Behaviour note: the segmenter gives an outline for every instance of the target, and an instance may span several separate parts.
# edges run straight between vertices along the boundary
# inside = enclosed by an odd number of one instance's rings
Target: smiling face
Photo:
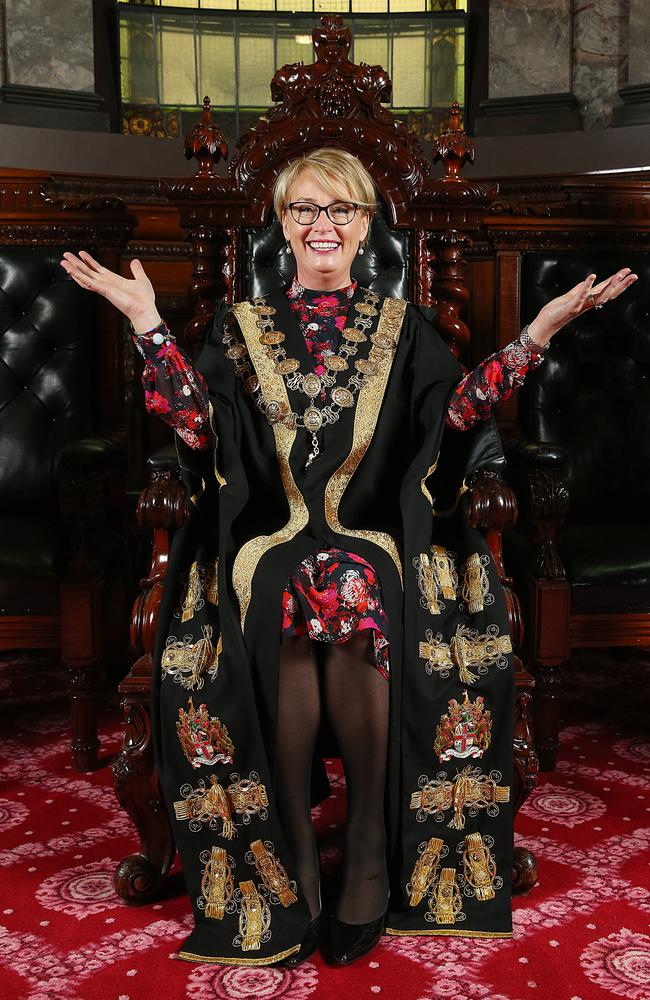
[[[294,220],[288,208],[282,214],[283,233],[291,246],[296,262],[298,281],[305,287],[315,290],[329,291],[351,284],[350,268],[360,244],[366,238],[369,223],[368,214],[362,209],[358,209],[352,221],[345,226],[331,221],[325,212],[321,212],[317,220],[309,225],[302,225]],[[356,199],[349,194],[342,196],[342,192],[324,188],[309,169],[304,169],[296,178],[288,193],[288,204],[303,201],[326,207],[337,200],[355,203]]]

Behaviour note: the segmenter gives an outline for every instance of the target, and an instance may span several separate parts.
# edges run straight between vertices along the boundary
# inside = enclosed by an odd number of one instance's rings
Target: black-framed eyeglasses
[[[335,201],[325,206],[321,206],[312,202],[299,200],[288,204],[287,207],[290,211],[293,219],[300,225],[313,225],[323,211],[334,225],[346,225],[352,222],[360,205],[356,203],[345,201]]]

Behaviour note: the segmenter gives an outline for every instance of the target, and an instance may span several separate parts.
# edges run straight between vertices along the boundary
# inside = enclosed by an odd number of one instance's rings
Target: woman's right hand
[[[85,251],[80,251],[78,256],[70,252],[64,252],[61,266],[79,286],[102,295],[127,317],[132,325],[136,334],[144,333],[159,325],[162,321],[155,305],[155,295],[153,287],[139,260],[135,259],[129,263],[133,279],[123,277],[102,266]]]

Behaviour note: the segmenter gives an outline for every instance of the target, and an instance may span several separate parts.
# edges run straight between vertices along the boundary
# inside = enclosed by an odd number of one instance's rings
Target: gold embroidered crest
[[[216,717],[210,717],[206,704],[200,704],[199,709],[195,709],[191,696],[188,701],[188,710],[179,709],[179,720],[176,724],[177,731],[184,754],[193,768],[203,766],[213,766],[219,763],[233,763],[234,745],[229,737],[227,727]]]
[[[448,703],[448,713],[442,716],[436,729],[434,749],[440,760],[444,762],[453,758],[464,759],[469,758],[480,759],[488,748],[491,740],[492,723],[491,714],[484,706],[484,698],[478,695],[473,703],[465,689],[461,703],[452,698]]]
[[[174,681],[189,690],[200,690],[204,685],[204,673],[214,680],[218,674],[219,660],[222,650],[222,636],[219,634],[216,649],[212,643],[212,626],[205,624],[202,628],[203,637],[196,642],[192,641],[193,637],[189,635],[180,640],[173,636],[169,636],[161,658],[163,680],[168,676],[173,677]]]

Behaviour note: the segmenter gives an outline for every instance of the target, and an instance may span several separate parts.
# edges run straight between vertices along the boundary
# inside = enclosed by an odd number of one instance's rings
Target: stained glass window
[[[350,58],[357,63],[381,64],[393,80],[393,110],[406,117],[413,113],[426,116],[430,122],[454,100],[465,103],[465,42],[467,26],[467,0],[269,0],[153,0],[138,3],[118,2],[122,106],[125,131],[164,135],[179,133],[184,126],[182,115],[196,112],[207,93],[221,120],[229,120],[236,135],[254,121],[255,116],[271,104],[269,85],[277,67],[297,61],[311,62],[314,57],[311,35],[318,13],[343,13],[353,36]]]

